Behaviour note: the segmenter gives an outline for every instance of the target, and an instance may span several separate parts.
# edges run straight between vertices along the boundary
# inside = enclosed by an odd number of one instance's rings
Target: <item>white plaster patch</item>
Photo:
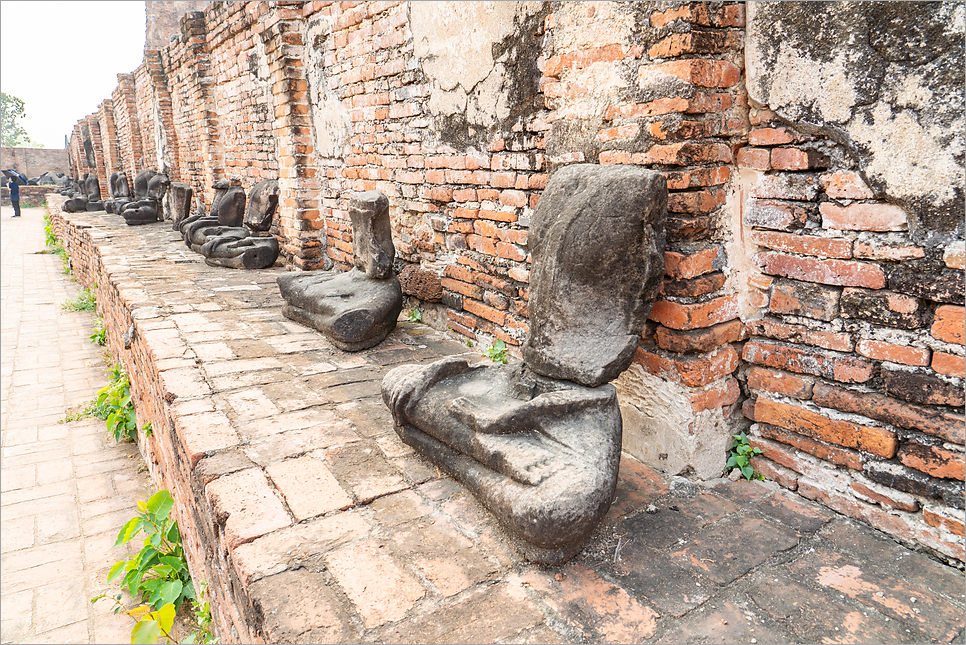
[[[617,389],[623,422],[623,450],[647,465],[668,474],[679,474],[691,469],[701,479],[720,477],[725,468],[727,450],[731,442],[730,431],[719,408],[695,413],[689,399],[689,391],[683,387],[648,374],[640,365],[633,364],[613,383]]]

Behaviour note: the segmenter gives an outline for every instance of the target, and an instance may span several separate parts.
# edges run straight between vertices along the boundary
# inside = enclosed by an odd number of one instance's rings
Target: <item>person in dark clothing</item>
[[[15,213],[12,217],[17,218],[21,216],[20,203],[20,185],[28,182],[21,174],[14,170],[10,169],[1,171],[9,178],[10,199]]]

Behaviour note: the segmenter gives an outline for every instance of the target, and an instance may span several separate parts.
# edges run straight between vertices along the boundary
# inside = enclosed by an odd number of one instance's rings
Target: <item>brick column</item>
[[[101,143],[104,154],[105,173],[107,177],[120,169],[120,157],[114,117],[113,103],[110,98],[101,103],[97,115],[97,120],[101,137]],[[102,187],[102,194],[106,199],[110,194],[110,185]]]
[[[114,118],[118,141],[121,168],[128,173],[129,181],[133,182],[134,176],[142,169],[141,160],[144,155],[141,139],[140,126],[138,121],[135,94],[134,79],[132,74],[118,74],[118,85],[113,94]]]
[[[264,18],[269,24],[261,35],[264,40],[266,56],[269,62],[275,113],[273,129],[277,141],[278,151],[280,199],[279,210],[282,254],[297,266],[308,269],[323,267],[325,263],[324,244],[321,234],[324,224],[319,208],[320,186],[318,163],[313,153],[312,128],[308,95],[308,87],[303,61],[304,50],[303,23],[299,10],[301,2],[277,2],[272,5],[270,15]]]

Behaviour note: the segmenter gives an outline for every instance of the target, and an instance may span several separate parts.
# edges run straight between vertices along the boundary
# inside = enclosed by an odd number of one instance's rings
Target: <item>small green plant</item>
[[[60,423],[66,423],[87,418],[97,418],[105,421],[111,413],[113,409],[105,404],[98,404],[96,399],[88,403],[86,407],[78,411],[69,412]]]
[[[102,406],[110,411],[105,419],[108,430],[116,442],[133,441],[136,434],[137,425],[135,413],[130,394],[130,381],[128,376],[118,364],[111,368],[112,377],[108,385],[98,391],[95,402],[96,406]]]
[[[152,425],[150,421],[148,421],[142,426],[141,430],[144,432],[146,437],[149,437],[153,436],[153,429]]]
[[[135,624],[131,631],[131,644],[155,644],[163,637],[166,643],[177,643],[173,635],[173,626],[176,613],[176,609],[172,603],[167,604],[157,611],[151,611],[150,605],[143,605],[129,609],[122,603],[120,594],[109,597],[104,593],[91,599],[92,604],[104,598],[113,601],[115,605],[114,614],[123,613],[135,619]]]
[[[61,308],[65,311],[71,312],[88,311],[92,312],[96,310],[96,295],[90,288],[84,288],[77,297],[68,300],[62,303]]]
[[[106,346],[107,342],[106,329],[102,318],[98,318],[93,327],[93,332],[89,337],[92,343],[99,346]]]
[[[421,312],[418,308],[414,308],[408,311],[407,316],[408,321],[413,322],[422,322],[422,316]]]
[[[730,449],[727,465],[729,469],[734,468],[738,468],[746,480],[757,479],[765,479],[760,473],[756,473],[750,463],[751,458],[762,453],[761,449],[750,445],[746,434],[743,430],[740,434],[732,435],[734,441]]]
[[[203,580],[199,586],[199,596],[201,600],[196,599],[192,601],[193,612],[196,629],[185,639],[184,643],[202,643],[207,644],[218,643],[211,630],[212,619],[209,601],[207,599],[207,585]]]
[[[507,349],[505,344],[502,340],[497,339],[492,346],[483,352],[494,363],[506,364],[508,361]]]
[[[108,575],[108,583],[121,578],[121,587],[127,589],[133,598],[149,606],[154,611],[158,611],[168,604],[173,604],[176,610],[186,600],[195,598],[195,592],[185,558],[178,523],[169,516],[175,500],[167,490],[161,490],[146,501],[138,501],[138,514],[124,525],[118,535],[115,546],[126,544],[143,532],[145,536],[142,549],[133,558],[115,563]]]
[[[45,234],[45,245],[48,247],[58,246],[60,244],[54,232],[49,218],[49,214],[45,214],[44,218],[45,222],[45,226],[44,230]]]

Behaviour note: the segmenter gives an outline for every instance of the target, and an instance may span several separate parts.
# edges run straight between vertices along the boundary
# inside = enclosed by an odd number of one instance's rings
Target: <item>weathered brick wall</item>
[[[28,179],[39,176],[45,172],[49,171],[55,174],[59,172],[67,174],[69,170],[68,158],[64,149],[58,149],[4,147],[0,149],[0,168],[7,169],[13,169],[25,175]]]
[[[234,176],[247,188],[265,176],[278,177],[282,194],[275,226],[284,261],[301,268],[349,267],[352,245],[347,206],[351,191],[380,190],[389,196],[398,270],[417,276],[407,293],[423,297],[427,321],[486,344],[499,337],[516,353],[528,331],[529,222],[550,172],[566,163],[639,164],[664,173],[670,190],[665,282],[632,366],[617,382],[624,421],[626,450],[653,467],[708,478],[721,474],[731,434],[746,429],[766,452],[758,467],[779,482],[912,543],[963,560],[963,229],[927,239],[913,235],[925,215],[862,182],[872,158],[825,133],[799,128],[761,104],[749,108],[748,26],[744,3],[530,3],[280,2],[214,3],[181,19],[179,35],[130,75],[121,75],[112,99],[119,157],[123,166],[143,158],[141,168],[166,158],[173,178],[188,182],[210,204],[213,181]],[[79,126],[69,146],[75,173],[86,168]]]

